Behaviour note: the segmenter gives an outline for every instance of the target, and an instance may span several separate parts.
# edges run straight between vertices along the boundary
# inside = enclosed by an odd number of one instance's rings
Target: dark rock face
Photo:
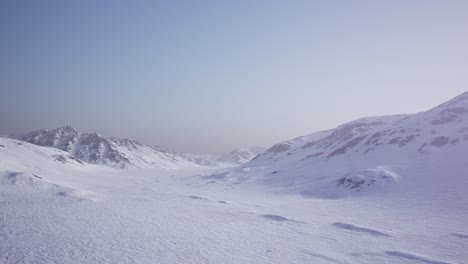
[[[418,136],[416,135],[410,135],[406,137],[399,142],[399,146],[401,147],[404,146],[410,142]]]
[[[333,186],[342,190],[346,190],[354,192],[354,193],[363,191],[368,190],[371,188],[378,188],[378,186],[384,184],[384,185],[395,184],[397,180],[395,176],[391,173],[385,170],[377,168],[375,169],[370,169],[358,172],[352,173],[348,173],[339,178],[332,182]]]
[[[356,152],[362,151],[363,153],[367,153],[372,150],[381,145],[384,144],[384,138],[392,131],[388,129],[383,129],[380,131],[375,131],[380,126],[388,124],[382,121],[368,122],[365,120],[361,120],[353,122],[338,127],[330,134],[321,139],[306,143],[301,148],[302,150],[313,149],[315,153],[310,154],[302,159],[304,160],[314,158],[321,156],[327,159],[348,153],[352,150]],[[396,116],[390,119],[391,120],[395,121],[403,118],[405,116]],[[362,150],[361,147],[365,147]]]
[[[447,109],[443,110],[432,122],[433,125],[441,125],[457,121],[459,117],[468,113],[468,110],[463,107],[454,107],[456,108]]]
[[[130,160],[126,157],[125,153],[119,152],[116,148],[117,145],[110,140],[99,135],[95,133],[91,134],[82,134],[79,141],[77,150],[72,153],[78,158],[86,161],[90,163],[98,163],[102,161],[106,163],[125,164],[129,164]]]
[[[349,188],[354,189],[361,187],[365,182],[363,179],[359,180],[357,180],[349,178],[344,177],[338,180],[337,181],[337,187],[341,185],[342,185]],[[372,181],[375,182],[375,180]]]
[[[101,163],[110,163],[122,167],[131,162],[127,157],[126,158],[124,153],[119,152],[116,148],[116,144],[110,140],[101,136],[97,133],[89,134],[81,134],[73,128],[69,126],[66,126],[49,131],[45,130],[36,131],[24,135],[18,139],[37,145],[57,148],[70,153],[77,159],[90,163],[96,164]],[[61,157],[57,157],[55,161],[67,162]]]
[[[77,162],[78,163],[82,165],[84,165],[83,161],[80,160],[70,155],[61,155],[57,154],[59,155],[54,155],[51,157],[55,159],[53,160],[59,162],[66,164],[64,163],[71,163],[71,161]]]
[[[351,140],[357,140],[355,137],[360,134],[364,133],[369,130],[372,126],[371,124],[362,122],[353,123],[344,125],[338,128],[330,135],[319,141],[318,144],[321,147],[330,147],[333,145],[338,145],[344,142]],[[362,138],[359,142],[363,139]]]
[[[398,144],[400,141],[401,137],[396,137],[398,138],[394,138],[388,142],[390,143],[388,144]]]
[[[434,138],[432,142],[431,141],[430,145],[438,147],[442,147],[447,144],[449,143],[450,139],[449,137],[439,136],[441,137],[438,137]]]
[[[331,152],[327,157],[328,158],[338,155],[345,154],[348,149],[352,148],[358,144],[368,136],[361,136],[363,137],[358,137],[353,139],[343,146]]]
[[[317,153],[311,154],[309,155],[305,158],[304,159],[314,158],[317,157],[321,156],[324,152],[319,152]]]
[[[66,126],[49,131],[47,130],[41,130],[28,133],[19,137],[13,137],[30,143],[42,146],[58,148],[64,151],[71,152],[73,145],[77,142],[79,134],[75,129],[69,126]]]
[[[270,153],[275,154],[291,150],[291,148],[290,144],[286,143],[281,143],[276,145],[275,145],[268,150],[267,149],[267,153]]]
[[[305,145],[301,148],[304,149],[310,148],[316,145],[318,143],[315,141],[311,142],[309,142],[305,144],[303,144]]]

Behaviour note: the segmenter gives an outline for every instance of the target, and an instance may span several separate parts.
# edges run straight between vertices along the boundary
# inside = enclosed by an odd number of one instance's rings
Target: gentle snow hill
[[[451,182],[454,188],[462,182],[466,182],[468,170],[468,92],[427,111],[415,114],[364,118],[353,121],[330,130],[318,132],[277,144],[241,167],[225,173],[213,175],[208,177],[233,183],[254,182],[310,196],[336,198],[351,195],[360,195],[371,192],[383,193],[411,183],[429,188],[442,182]]]
[[[8,137],[24,141],[41,146],[56,148],[68,152],[76,158],[92,164],[99,164],[119,168],[137,167],[140,168],[164,168],[168,169],[189,168],[195,168],[201,166],[179,154],[158,146],[152,146],[144,145],[134,140],[129,139],[109,138],[104,137],[96,133],[81,133],[69,126],[65,126],[51,130],[40,130],[28,133],[8,135]]]
[[[33,192],[38,191],[51,191],[54,195],[79,198],[91,197],[88,192],[76,189],[77,183],[86,179],[81,175],[88,175],[91,173],[96,173],[105,172],[106,168],[86,163],[76,158],[64,151],[52,148],[44,147],[13,139],[5,138],[0,138],[0,189],[11,185],[21,188],[26,188]]]
[[[13,170],[28,168],[32,170],[37,169],[50,168],[51,171],[56,170],[62,170],[65,168],[83,168],[91,166],[91,165],[76,158],[64,151],[52,148],[42,147],[31,144],[30,143],[18,140],[0,137],[0,168],[7,168]]]

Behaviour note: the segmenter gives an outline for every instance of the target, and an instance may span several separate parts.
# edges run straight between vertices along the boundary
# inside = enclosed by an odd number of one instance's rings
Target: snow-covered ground
[[[357,120],[330,130],[315,133],[277,144],[250,162],[232,168],[203,166],[183,156],[176,160],[169,159],[171,166],[128,166],[124,169],[104,163],[108,156],[100,154],[99,162],[82,162],[74,151],[34,145],[24,141],[0,137],[0,263],[370,263],[460,264],[468,262],[468,92],[428,111],[412,115],[366,118]],[[134,164],[141,158],[145,160],[144,150],[149,146],[134,146],[135,142],[101,138],[92,153],[122,153]],[[30,138],[44,145],[62,141],[58,131],[44,132],[47,137],[34,135]],[[155,149],[148,160],[157,160],[159,153],[176,154]],[[70,140],[85,145],[86,139]],[[235,157],[246,152],[233,152]]]
[[[180,170],[135,169],[121,170],[87,164],[82,165],[72,160],[67,163],[55,160],[54,155],[61,155],[60,151],[10,139],[0,139],[0,201],[2,212],[0,216],[0,263],[373,263],[465,263],[468,258],[468,199],[458,191],[450,192],[439,185],[440,192],[408,194],[401,192],[368,196],[349,197],[345,199],[313,199],[298,195],[276,193],[267,188],[247,183],[231,184],[213,180],[208,176],[220,173],[204,169]],[[459,182],[461,191],[468,182]],[[448,171],[444,176],[450,179],[452,175]],[[22,162],[20,156],[29,162]]]
[[[373,263],[466,263],[468,256],[467,207],[460,204],[446,204],[434,205],[430,202],[379,198],[375,199],[357,198],[342,200],[323,200],[307,199],[296,196],[281,196],[238,189],[227,190],[214,185],[209,188],[198,185],[196,178],[166,173],[136,171],[132,173],[103,173],[84,175],[88,184],[80,184],[79,195],[64,195],[63,189],[39,185],[39,179],[31,183],[2,183],[1,189],[0,240],[1,263]]]

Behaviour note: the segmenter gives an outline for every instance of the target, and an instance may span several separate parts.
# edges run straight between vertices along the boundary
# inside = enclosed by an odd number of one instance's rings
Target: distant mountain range
[[[69,126],[48,130],[41,130],[23,134],[8,135],[13,139],[1,138],[0,145],[1,163],[8,167],[9,161],[24,165],[28,163],[21,159],[55,162],[51,164],[70,164],[76,167],[94,164],[120,168],[157,168],[174,169],[213,167],[236,167],[213,175],[205,176],[211,182],[224,182],[237,185],[251,182],[283,191],[324,198],[338,198],[351,195],[362,195],[374,192],[383,193],[395,189],[405,190],[402,195],[413,192],[429,193],[442,186],[449,192],[465,191],[456,182],[464,182],[468,171],[468,92],[427,111],[416,114],[361,118],[329,130],[317,132],[277,144],[265,151],[258,149],[237,149],[225,155],[198,155],[174,152],[158,146],[148,146],[129,139],[107,138],[95,133],[81,133]],[[35,167],[40,168],[42,162],[38,162]]]
[[[253,159],[267,149],[259,147],[254,147],[252,148],[241,148],[235,149],[228,153],[221,155],[201,155],[195,154],[181,153],[180,155],[189,160],[197,164],[204,166],[213,166],[217,167],[221,166],[222,167],[235,165],[239,165],[247,162]]]
[[[174,152],[162,147],[145,145],[135,140],[129,139],[112,138],[107,138],[95,133],[82,133],[70,126],[65,126],[51,130],[44,129],[27,133],[6,135],[7,137],[28,142],[40,146],[55,148],[70,153],[70,156],[82,161],[93,164],[99,164],[118,168],[137,167],[141,168],[154,167],[173,169],[203,166],[230,166],[248,162],[260,153],[259,149],[237,149],[225,155],[218,156],[210,155],[198,155]]]

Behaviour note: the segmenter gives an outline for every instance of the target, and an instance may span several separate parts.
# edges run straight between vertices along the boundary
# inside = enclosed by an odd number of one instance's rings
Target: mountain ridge
[[[443,169],[454,167],[462,176],[468,162],[463,161],[463,155],[468,154],[468,91],[429,110],[409,115],[398,115],[357,119],[331,129],[313,133],[276,144],[243,166],[227,172],[212,175],[208,177],[231,183],[253,182],[264,185],[310,196],[316,196],[324,198],[337,198],[349,195],[362,195],[379,189],[383,192],[411,182],[423,184],[425,176],[401,177],[408,174],[423,175],[422,166],[443,173]],[[443,181],[441,177],[428,172],[432,180]],[[424,164],[415,169],[416,164]],[[433,165],[439,163],[439,167]]]
[[[223,155],[201,155],[175,152],[161,146],[153,145],[145,145],[134,139],[111,137],[105,137],[97,133],[81,133],[70,125],[66,125],[61,127],[49,130],[43,129],[25,133],[20,133],[5,135],[4,137],[25,141],[32,144],[59,149],[68,152],[74,157],[87,163],[104,165],[119,168],[125,168],[136,167],[140,168],[153,167],[172,169],[198,167],[226,167],[238,165],[249,161],[258,154],[261,150],[247,149],[235,149],[228,153]]]

